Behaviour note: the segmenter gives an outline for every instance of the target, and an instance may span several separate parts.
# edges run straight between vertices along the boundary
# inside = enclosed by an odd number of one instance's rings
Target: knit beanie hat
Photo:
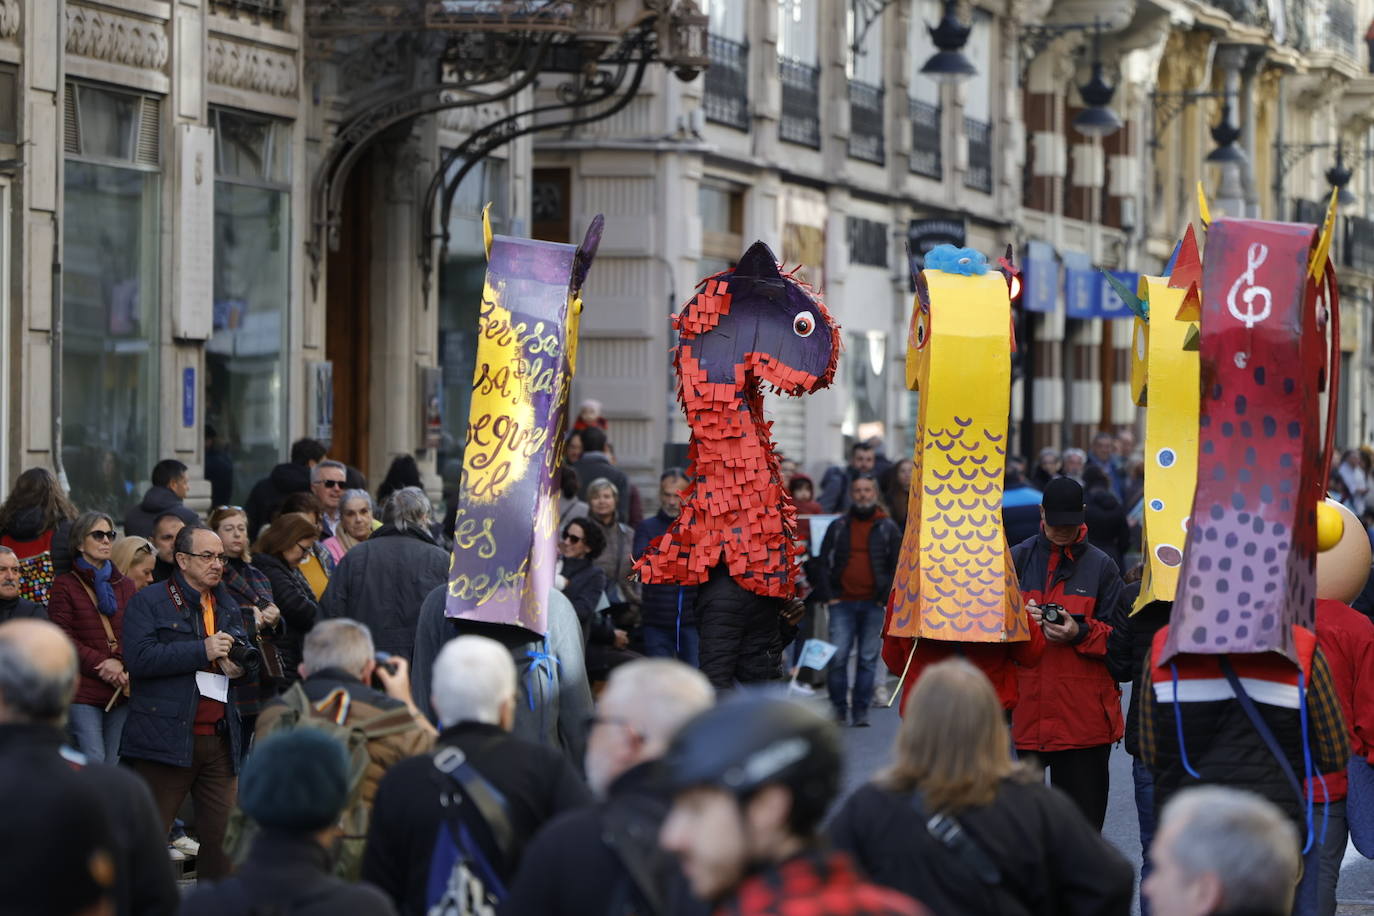
[[[243,811],[262,826],[299,831],[316,831],[326,828],[337,820],[347,800],[349,789],[349,762],[344,746],[326,733],[310,727],[299,727],[272,735],[255,747],[243,769],[238,786],[239,803]]]

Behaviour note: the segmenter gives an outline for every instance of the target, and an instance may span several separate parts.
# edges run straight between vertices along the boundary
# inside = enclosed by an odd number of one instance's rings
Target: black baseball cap
[[[1053,527],[1082,525],[1084,521],[1084,496],[1082,486],[1070,477],[1057,477],[1047,483],[1043,492],[1042,504],[1045,524]]]

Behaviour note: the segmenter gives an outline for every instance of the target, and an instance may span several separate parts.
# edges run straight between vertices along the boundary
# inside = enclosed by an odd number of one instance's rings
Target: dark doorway
[[[328,455],[360,470],[368,476],[370,352],[370,287],[372,208],[372,180],[371,153],[352,170],[345,190],[341,215],[339,248],[328,255],[326,330],[326,358],[332,362],[334,395],[333,436]]]

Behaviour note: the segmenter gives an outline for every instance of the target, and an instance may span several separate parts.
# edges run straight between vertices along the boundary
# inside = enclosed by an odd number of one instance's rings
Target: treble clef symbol
[[[1236,280],[1229,292],[1227,299],[1228,310],[1234,318],[1242,322],[1250,329],[1267,318],[1271,314],[1272,295],[1269,289],[1255,284],[1256,270],[1266,261],[1269,250],[1267,246],[1261,243],[1252,243],[1247,250],[1247,268]],[[1246,311],[1242,311],[1235,300],[1243,284],[1247,287],[1241,295]],[[1257,312],[1253,304],[1256,298],[1263,298],[1263,308]]]

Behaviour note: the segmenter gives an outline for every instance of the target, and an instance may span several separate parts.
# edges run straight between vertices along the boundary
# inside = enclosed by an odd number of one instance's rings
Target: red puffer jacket
[[[1316,603],[1316,639],[1330,669],[1349,736],[1352,755],[1374,762],[1374,623],[1353,608],[1335,600],[1318,599]],[[1316,803],[1323,803],[1328,792],[1331,800],[1346,798],[1348,790],[1347,772],[1341,770],[1324,775],[1324,781],[1312,779]]]
[[[109,619],[116,640],[120,642],[119,652],[112,654],[109,650],[106,634],[94,602],[80,582],[84,581],[94,593],[93,573],[75,567],[70,571],[59,576],[52,583],[48,610],[49,619],[64,630],[75,644],[78,656],[80,676],[74,702],[105,708],[115,689],[99,677],[96,671],[98,665],[109,657],[123,657],[122,630],[125,607],[136,591],[133,581],[123,576],[116,570],[112,571],[110,582],[115,594],[118,610]]]
[[[1048,642],[1039,666],[1018,669],[1020,699],[1013,714],[1013,738],[1017,749],[1046,752],[1093,747],[1113,743],[1124,735],[1120,690],[1106,664],[1107,641],[1118,618],[1123,586],[1115,563],[1101,551],[1086,542],[1086,525],[1075,543],[1064,548],[1055,545],[1042,533],[1014,547],[1012,553],[1024,597],[1040,604],[1059,603],[1070,614],[1081,617],[1078,637],[1072,644]]]

